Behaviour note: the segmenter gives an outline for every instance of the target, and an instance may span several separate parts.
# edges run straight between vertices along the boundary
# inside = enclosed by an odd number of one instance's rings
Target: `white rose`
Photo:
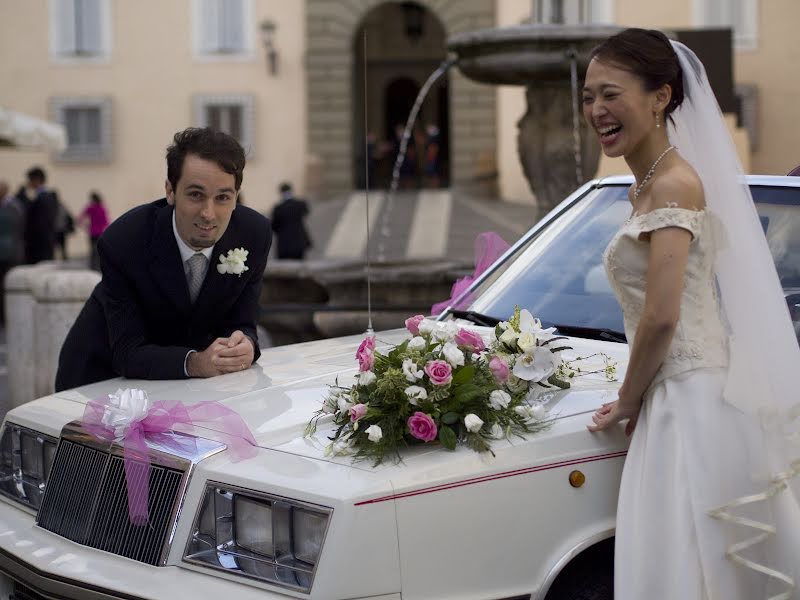
[[[527,353],[531,350],[536,347],[536,338],[534,334],[530,332],[524,332],[519,336],[517,340],[517,344],[520,350]]]
[[[458,332],[459,328],[457,324],[451,321],[447,322],[437,324],[432,333],[434,339],[444,342],[448,342],[453,340]]]
[[[540,420],[544,418],[547,414],[547,410],[545,406],[539,403],[535,403],[530,408],[530,417],[536,420]]]
[[[427,399],[427,392],[425,388],[420,386],[413,385],[405,388],[404,392],[409,399],[409,403],[416,406],[418,401]]]
[[[454,342],[446,342],[443,348],[444,359],[453,367],[463,366],[465,358],[463,353]]]
[[[376,443],[381,440],[382,436],[382,432],[381,428],[377,425],[373,424],[364,431],[368,436],[369,441]]]
[[[415,336],[408,342],[407,349],[411,351],[417,351],[422,350],[426,347],[427,343],[424,338],[419,336]]]
[[[496,423],[490,428],[490,436],[494,439],[501,439],[506,437],[505,431],[502,426]]]
[[[340,395],[337,400],[338,408],[339,413],[346,413],[353,404],[348,397],[344,395]]]
[[[510,324],[508,321],[503,321],[498,324],[500,328],[500,329],[504,330],[504,331],[508,329]]]
[[[517,339],[519,334],[512,328],[508,327],[499,338],[502,343],[512,346]]]
[[[507,407],[511,401],[511,396],[506,392],[502,390],[495,390],[490,393],[489,399],[491,407],[495,410],[499,410],[503,409]]]
[[[375,374],[371,371],[366,371],[358,374],[358,380],[360,385],[369,385],[374,382],[375,382],[377,378]]]
[[[506,382],[506,386],[510,392],[515,393],[520,393],[528,390],[529,384],[527,380],[523,380],[512,373],[509,376]]]
[[[529,411],[529,407],[526,405],[519,405],[514,408],[515,413],[521,417],[525,418],[527,419],[530,415]]]
[[[436,328],[437,324],[435,321],[426,318],[422,320],[419,324],[418,329],[419,333],[424,335],[428,335]]]
[[[472,413],[469,414],[464,417],[464,423],[466,427],[469,432],[477,433],[483,425],[483,421],[476,415]]]
[[[405,377],[408,382],[413,383],[423,378],[424,373],[416,364],[412,359],[406,358],[403,362],[402,366],[402,370]]]

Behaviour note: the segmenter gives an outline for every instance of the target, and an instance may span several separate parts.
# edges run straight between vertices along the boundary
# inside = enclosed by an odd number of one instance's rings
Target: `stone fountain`
[[[526,87],[527,110],[518,122],[518,153],[524,172],[542,214],[554,206],[596,173],[600,154],[599,144],[588,130],[580,112],[580,84],[585,74],[592,48],[621,29],[615,26],[580,25],[525,24],[516,26],[478,30],[454,35],[447,40],[448,49],[457,55],[457,67],[467,77],[478,82],[499,85],[522,85]],[[573,63],[577,74],[574,90],[572,74]],[[576,145],[576,134],[581,141]],[[577,92],[577,104],[573,93]]]

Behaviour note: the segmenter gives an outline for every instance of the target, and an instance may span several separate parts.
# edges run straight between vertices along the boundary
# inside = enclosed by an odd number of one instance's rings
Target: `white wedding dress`
[[[745,566],[735,564],[725,555],[732,545],[761,533],[751,527],[723,522],[710,516],[708,511],[743,495],[761,493],[768,484],[751,475],[770,472],[761,462],[761,430],[750,418],[723,400],[728,358],[728,333],[720,314],[713,269],[715,250],[711,229],[716,218],[711,212],[669,207],[630,217],[613,238],[603,256],[607,274],[623,311],[627,338],[632,344],[643,309],[649,250],[647,234],[663,227],[680,227],[692,233],[679,321],[665,361],[645,394],[640,416],[626,457],[618,504],[615,567],[615,600],[748,600],[798,596],[776,596],[788,588],[785,584]],[[784,521],[794,539],[779,539],[785,545],[755,544],[742,553],[749,559],[796,578],[800,561],[800,513],[795,496],[787,492],[771,500],[771,511],[779,523]]]

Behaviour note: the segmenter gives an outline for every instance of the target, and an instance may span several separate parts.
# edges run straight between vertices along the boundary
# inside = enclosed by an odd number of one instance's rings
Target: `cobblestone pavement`
[[[389,199],[382,189],[370,193],[370,240],[367,246],[365,194],[358,191],[335,199],[311,204],[308,225],[314,244],[308,258],[363,258],[369,246],[371,259],[379,261],[389,261],[420,258],[443,258],[471,262],[474,254],[474,241],[479,232],[494,231],[511,245],[537,221],[537,209],[531,205],[508,203],[446,190],[404,191]]]

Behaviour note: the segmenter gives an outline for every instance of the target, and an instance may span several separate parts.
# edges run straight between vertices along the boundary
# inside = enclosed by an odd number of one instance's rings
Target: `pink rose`
[[[437,385],[446,385],[450,383],[452,379],[452,370],[450,364],[443,360],[434,360],[429,362],[424,366],[424,371],[429,377],[432,384]]]
[[[501,383],[505,383],[509,376],[509,368],[506,362],[502,359],[496,356],[489,361],[489,367],[496,379]]]
[[[354,405],[349,408],[349,414],[352,422],[357,421],[365,415],[367,411],[367,405],[362,403]]]
[[[374,357],[375,341],[374,337],[368,336],[360,344],[356,353],[356,357],[359,363],[359,371],[363,372],[371,370],[374,365]]]
[[[411,435],[416,438],[426,442],[436,439],[438,431],[436,424],[432,418],[427,414],[417,410],[407,421],[407,424]]]
[[[485,348],[485,344],[482,337],[478,334],[472,331],[461,328],[455,336],[455,341],[458,345],[467,347],[474,352],[482,352]]]
[[[426,318],[422,315],[415,315],[405,320],[405,325],[409,332],[416,336],[419,334],[419,323]]]

